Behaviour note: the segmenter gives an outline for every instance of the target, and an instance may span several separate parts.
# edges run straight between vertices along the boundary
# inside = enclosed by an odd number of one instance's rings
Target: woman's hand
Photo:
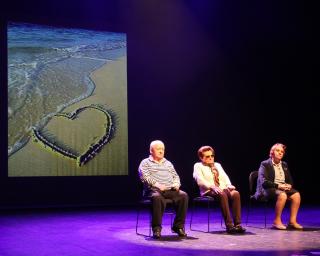
[[[223,192],[222,189],[216,186],[212,186],[210,189],[212,190],[214,194],[221,194]]]
[[[229,185],[226,187],[230,190],[228,191],[231,191],[236,189],[236,187],[230,184],[231,185]]]
[[[278,185],[278,189],[285,191],[287,191],[291,189],[292,187],[292,185],[291,184],[283,183],[285,184],[280,184]]]

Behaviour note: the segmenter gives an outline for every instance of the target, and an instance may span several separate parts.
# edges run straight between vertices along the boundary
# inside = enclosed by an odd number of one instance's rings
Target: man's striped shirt
[[[139,170],[139,175],[142,182],[150,188],[152,189],[152,188],[157,181],[160,184],[165,185],[167,189],[170,189],[174,187],[180,187],[180,179],[171,162],[164,158],[163,159],[160,163],[154,161],[152,157],[150,156],[150,157],[145,159],[140,163]]]

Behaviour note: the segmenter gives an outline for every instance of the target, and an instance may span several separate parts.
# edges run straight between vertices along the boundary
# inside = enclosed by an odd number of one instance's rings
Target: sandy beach
[[[38,143],[30,139],[27,145],[9,157],[9,166],[8,175],[12,177],[15,176],[77,176],[100,175],[128,175],[128,143],[127,120],[127,86],[126,63],[126,56],[117,60],[109,62],[94,72],[90,76],[96,87],[91,96],[72,105],[63,110],[63,112],[71,112],[79,108],[96,104],[101,104],[115,115],[116,130],[113,138],[110,142],[103,146],[102,150],[92,159],[80,168],[74,160],[45,148]],[[45,134],[48,134],[62,142],[69,147],[73,148],[75,152],[84,152],[88,146],[96,141],[103,135],[106,123],[105,117],[101,112],[89,109],[80,113],[75,120],[69,120],[65,118],[57,116],[53,117],[43,130]]]

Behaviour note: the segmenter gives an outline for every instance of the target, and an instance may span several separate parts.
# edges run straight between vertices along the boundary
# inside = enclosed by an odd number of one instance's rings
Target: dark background
[[[196,153],[199,147],[208,144],[216,149],[216,161],[220,162],[240,192],[244,203],[248,200],[248,176],[250,171],[258,169],[261,161],[267,159],[270,147],[278,141],[288,146],[285,159],[288,163],[295,181],[295,185],[302,195],[302,204],[319,204],[319,197],[314,192],[319,185],[315,178],[319,171],[317,167],[319,132],[315,124],[320,117],[315,102],[316,98],[313,65],[316,47],[313,39],[315,8],[307,1],[235,1],[196,0],[192,1],[166,0],[83,0],[79,1],[71,0],[34,0],[24,1],[12,0],[1,4],[1,99],[1,151],[0,204],[1,208],[14,207],[84,206],[91,205],[132,205],[140,195],[137,169],[140,161],[149,155],[149,143],[155,139],[162,139],[166,146],[166,157],[173,162],[182,182],[182,188],[193,196],[193,164],[198,161]],[[89,177],[63,177],[7,178],[7,56],[6,25],[7,21],[24,22],[65,27],[71,27],[127,33],[129,148],[129,176]]]

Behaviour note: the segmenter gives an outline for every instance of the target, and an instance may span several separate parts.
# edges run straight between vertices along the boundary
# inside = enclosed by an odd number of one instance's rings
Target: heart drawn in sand
[[[79,108],[70,113],[57,113],[54,117],[48,124],[46,129],[38,129],[33,126],[33,140],[41,145],[43,148],[48,149],[53,152],[75,160],[80,167],[95,157],[100,151],[111,139],[114,133],[115,128],[112,116],[103,106],[95,104]],[[76,145],[78,144],[82,145],[80,147]]]

